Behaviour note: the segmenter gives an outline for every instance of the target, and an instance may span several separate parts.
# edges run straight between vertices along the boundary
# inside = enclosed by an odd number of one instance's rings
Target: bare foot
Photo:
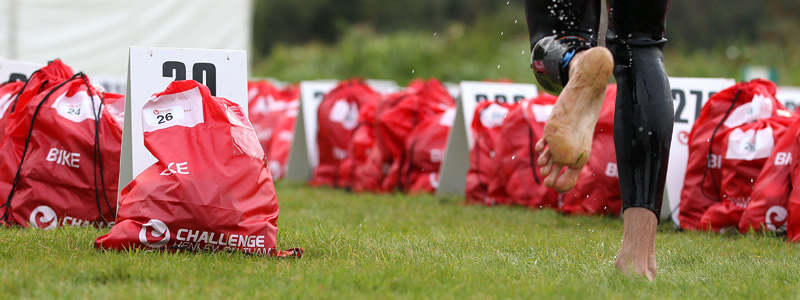
[[[635,207],[624,210],[624,228],[622,245],[616,260],[616,266],[620,272],[626,275],[636,275],[644,277],[653,282],[657,273],[657,269],[655,253],[655,241],[657,222],[655,214],[646,208]]]
[[[594,47],[576,54],[570,63],[569,80],[559,97],[545,126],[542,139],[536,144],[536,151],[542,153],[537,162],[540,167],[540,171],[543,176],[547,176],[544,181],[545,185],[554,188],[557,192],[562,193],[572,189],[577,182],[578,176],[583,167],[588,161],[590,155],[594,131],[605,96],[606,85],[613,69],[613,59],[609,50],[603,47]]]

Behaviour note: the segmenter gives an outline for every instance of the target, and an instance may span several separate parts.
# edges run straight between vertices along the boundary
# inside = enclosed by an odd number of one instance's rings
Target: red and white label
[[[180,93],[165,95],[158,97],[154,97],[148,102],[144,106],[142,110],[143,126],[144,132],[149,132],[175,126],[193,127],[204,122],[202,102],[202,97],[198,88],[194,88]]]

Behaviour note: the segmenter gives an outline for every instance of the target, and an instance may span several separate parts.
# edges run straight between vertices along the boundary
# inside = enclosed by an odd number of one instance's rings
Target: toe
[[[557,178],[563,167],[559,165],[555,165],[548,175],[545,179],[544,182],[546,187],[554,187]]]
[[[537,165],[546,167],[552,165],[552,161],[550,151],[549,152],[550,149],[548,148],[541,154],[537,160]]]
[[[567,168],[558,178],[554,185],[554,189],[559,193],[563,193],[568,191],[572,189],[576,184],[580,173],[582,168],[575,169],[571,168]]]
[[[539,140],[535,146],[535,149],[533,149],[537,152],[541,152],[544,151],[547,144],[544,138],[543,138]]]

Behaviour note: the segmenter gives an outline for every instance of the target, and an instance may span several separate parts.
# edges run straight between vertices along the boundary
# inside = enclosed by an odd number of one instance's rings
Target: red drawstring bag
[[[360,179],[356,176],[358,169],[365,165],[369,159],[369,155],[375,145],[375,136],[374,129],[375,113],[377,108],[378,102],[370,102],[360,109],[359,116],[359,123],[354,130],[348,150],[347,158],[342,163],[340,170],[339,178],[346,178],[345,182],[341,186],[352,189],[356,186]]]
[[[772,225],[779,229],[781,225],[785,226],[788,240],[795,243],[800,242],[800,189],[794,189],[795,186],[800,186],[800,163],[794,158],[792,154],[789,154],[792,160],[790,173],[791,187],[788,197],[786,210],[782,210],[780,206],[773,206],[766,212],[767,226]],[[796,139],[790,153],[800,153],[800,143]]]
[[[688,160],[684,184],[681,194],[679,217],[681,227],[690,230],[699,230],[701,217],[709,207],[721,201],[721,192],[720,188],[722,178],[721,163],[724,145],[722,141],[726,133],[732,128],[759,120],[779,115],[790,116],[791,112],[787,111],[775,98],[776,87],[772,82],[757,79],[749,82],[739,83],[712,96],[702,109],[699,117],[693,126],[689,136],[688,151]]]
[[[267,81],[248,82],[249,106],[248,115],[258,136],[263,149],[269,160],[268,164],[274,178],[282,178],[285,173],[292,140],[294,135],[294,125],[299,106],[299,88],[295,86],[290,86],[284,89],[280,90]]]
[[[33,72],[27,82],[23,83],[21,90],[5,105],[8,107],[2,110],[6,113],[0,120],[0,140],[3,139],[6,133],[6,123],[14,119],[14,114],[17,106],[24,106],[35,96],[57,85],[70,78],[73,74],[73,70],[67,65],[56,59],[43,68]],[[16,163],[19,163],[19,157],[18,155]],[[17,149],[20,151],[23,149]]]
[[[237,251],[260,255],[300,256],[302,252],[279,253],[275,250],[279,207],[267,161],[252,126],[240,107],[227,99],[211,96],[208,88],[192,80],[172,82],[165,91],[154,95],[142,108],[145,145],[158,161],[146,169],[121,191],[116,226],[94,242],[97,249],[180,249],[190,251]]]
[[[405,183],[403,169],[407,162],[407,147],[413,130],[417,127],[431,119],[437,118],[448,109],[455,106],[455,102],[441,83],[434,79],[426,81],[420,79],[412,83],[406,91],[390,95],[381,104],[378,109],[376,125],[377,125],[376,139],[380,153],[384,155],[383,161],[390,164],[384,178],[381,189],[385,191],[390,191],[398,188],[402,191],[407,191],[408,187],[403,185]]]
[[[716,232],[720,232],[724,229],[730,227],[738,228],[742,214],[751,198],[751,194],[754,189],[754,184],[772,152],[775,145],[774,141],[779,140],[789,125],[793,122],[794,118],[774,117],[739,126],[732,129],[723,138],[723,145],[721,195],[721,201],[710,206],[701,218],[700,225],[702,229],[710,229]]]
[[[507,194],[513,204],[526,206],[533,208],[556,207],[558,194],[552,189],[545,186],[543,182],[543,178],[538,172],[537,160],[540,153],[534,152],[535,144],[541,139],[544,126],[558,97],[543,92],[538,97],[524,101],[510,110],[501,129],[500,138],[496,142],[497,169],[496,180],[491,180],[489,186],[489,194],[495,196]]]
[[[616,97],[616,85],[608,85],[605,98],[593,136],[592,151],[588,162],[579,175],[577,184],[573,189],[563,194],[560,203],[560,210],[567,214],[593,215],[598,214],[619,215],[622,208],[619,180],[617,173],[616,156],[613,132],[614,117]]]
[[[349,187],[348,177],[341,178],[341,174],[348,174],[341,170],[342,163],[347,159],[349,146],[354,132],[359,123],[359,111],[369,103],[379,101],[381,96],[361,80],[349,80],[340,83],[324,97],[318,108],[318,131],[317,138],[319,153],[319,163],[314,172],[310,184],[314,186]]]
[[[407,141],[406,149],[406,164],[402,171],[403,175],[403,186],[407,192],[414,194],[417,193],[433,193],[438,189],[439,183],[439,172],[446,150],[449,131],[453,124],[456,112],[455,108],[450,108],[435,117],[431,118],[421,123],[412,130]]]
[[[122,113],[124,109],[124,95],[106,93],[90,84],[86,76],[80,73],[25,102],[19,101],[7,127],[8,133],[3,141],[3,149],[22,148],[19,160],[7,159],[0,160],[0,180],[4,183],[0,191],[4,203],[2,223],[49,229],[59,226],[108,226],[114,219],[118,181],[120,149],[122,130]],[[17,151],[3,151],[5,158]]]
[[[511,201],[504,191],[497,190],[493,196],[489,194],[490,182],[495,179],[498,170],[495,144],[500,134],[507,115],[518,104],[498,103],[490,101],[483,101],[476,106],[473,121],[471,125],[474,144],[470,150],[470,167],[467,173],[465,194],[467,203],[478,203],[486,205],[509,204]]]
[[[784,133],[777,142],[773,150],[752,186],[752,191],[749,202],[742,213],[738,226],[741,233],[746,233],[752,229],[759,231],[769,231],[781,233],[785,233],[787,220],[789,196],[793,189],[792,184],[791,173],[796,160],[791,156],[800,132],[800,119],[795,119],[791,126]]]
[[[257,134],[263,149],[267,149],[272,136],[275,125],[279,120],[270,117],[270,113],[274,110],[278,110],[278,106],[286,106],[276,98],[280,91],[271,83],[262,79],[261,81],[248,82],[248,115]]]

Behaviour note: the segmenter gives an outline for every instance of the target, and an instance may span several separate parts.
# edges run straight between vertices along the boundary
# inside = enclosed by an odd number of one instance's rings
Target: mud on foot
[[[603,47],[595,47],[576,54],[570,63],[569,80],[558,99],[548,121],[545,126],[542,139],[537,143],[535,150],[541,154],[537,162],[540,167],[540,172],[543,176],[547,176],[544,181],[545,185],[554,188],[557,192],[562,193],[571,189],[576,185],[579,173],[590,157],[594,131],[605,96],[606,85],[613,69],[613,59],[609,50]]]

